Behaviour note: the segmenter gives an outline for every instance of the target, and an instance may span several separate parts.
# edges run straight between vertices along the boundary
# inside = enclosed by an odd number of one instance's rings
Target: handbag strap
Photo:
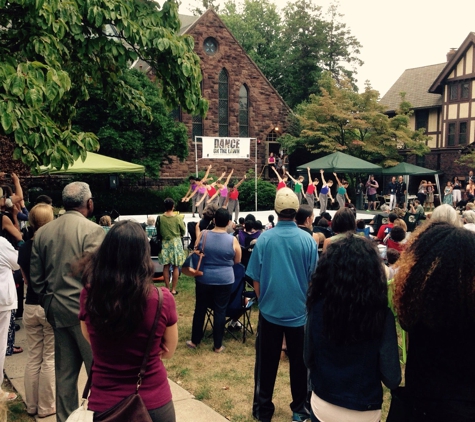
[[[163,304],[163,293],[161,288],[155,287],[157,291],[159,296],[159,300],[156,311],[154,320],[148,339],[144,357],[142,363],[138,376],[138,380],[136,386],[136,393],[137,393],[141,385],[144,374],[145,376],[146,367],[150,353],[153,343],[154,334],[155,334],[162,308]],[[82,397],[85,401],[88,397],[92,382],[92,362],[87,381],[83,391]]]
[[[151,349],[152,349],[154,336],[158,325],[158,321],[160,316],[163,303],[163,293],[161,288],[156,288],[159,295],[159,300],[156,311],[154,320],[151,331],[149,335],[146,349],[138,377],[136,392],[138,392],[141,385],[143,376],[145,375],[147,363],[148,361]]]
[[[204,256],[204,253],[206,241],[208,230],[204,230],[202,246],[200,251]]]

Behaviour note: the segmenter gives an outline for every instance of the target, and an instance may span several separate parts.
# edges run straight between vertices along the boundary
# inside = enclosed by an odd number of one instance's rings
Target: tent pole
[[[197,144],[196,140],[197,136],[196,135],[194,139],[195,155],[195,168],[196,178],[198,178],[198,165],[197,148]]]
[[[408,199],[409,183],[409,175],[405,175],[404,178],[404,180],[406,184],[405,202],[405,206],[407,205]]]
[[[257,195],[257,138],[255,138],[255,176],[255,212],[257,212],[257,200],[258,202]]]
[[[442,203],[442,193],[440,187],[439,175],[437,174],[435,174],[435,178],[436,182],[437,190],[439,194],[439,201],[441,205]]]

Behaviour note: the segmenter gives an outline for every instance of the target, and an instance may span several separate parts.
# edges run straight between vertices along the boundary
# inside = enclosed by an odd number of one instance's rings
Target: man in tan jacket
[[[102,228],[86,218],[92,216],[94,205],[92,196],[88,184],[81,182],[72,182],[65,187],[62,194],[63,203],[66,213],[39,229],[34,238],[31,261],[31,281],[34,291],[40,295],[40,300],[48,320],[54,329],[55,345],[56,409],[58,422],[64,422],[78,406],[78,377],[83,361],[89,373],[92,360],[92,353],[89,345],[82,335],[78,318],[80,292],[83,286],[79,277],[73,274],[71,266],[86,253],[94,251],[101,243],[105,234]]]

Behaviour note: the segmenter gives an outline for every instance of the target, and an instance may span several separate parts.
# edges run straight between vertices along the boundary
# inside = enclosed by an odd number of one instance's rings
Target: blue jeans
[[[233,284],[219,285],[207,285],[196,281],[195,289],[196,299],[195,309],[193,317],[191,341],[196,345],[200,343],[203,336],[203,329],[207,307],[211,307],[214,311],[213,334],[214,348],[219,349],[222,345],[222,340],[224,335],[226,311],[231,293]]]

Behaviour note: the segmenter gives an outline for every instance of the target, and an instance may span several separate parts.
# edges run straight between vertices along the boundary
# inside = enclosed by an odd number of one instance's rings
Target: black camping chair
[[[197,222],[192,221],[187,223],[187,227],[189,238],[188,248],[189,250],[193,250],[195,245],[196,239],[196,228]]]
[[[245,343],[247,334],[254,334],[250,319],[252,308],[257,299],[255,291],[246,289],[247,284],[245,280],[245,267],[241,264],[234,264],[235,280],[226,312],[225,331],[229,333],[234,339],[239,340],[236,335],[237,331],[228,325],[232,322],[236,323],[242,333],[242,342]],[[203,331],[205,334],[208,324],[213,330],[214,311],[211,304],[207,307],[206,318]],[[212,331],[208,336],[209,338],[212,334]]]

